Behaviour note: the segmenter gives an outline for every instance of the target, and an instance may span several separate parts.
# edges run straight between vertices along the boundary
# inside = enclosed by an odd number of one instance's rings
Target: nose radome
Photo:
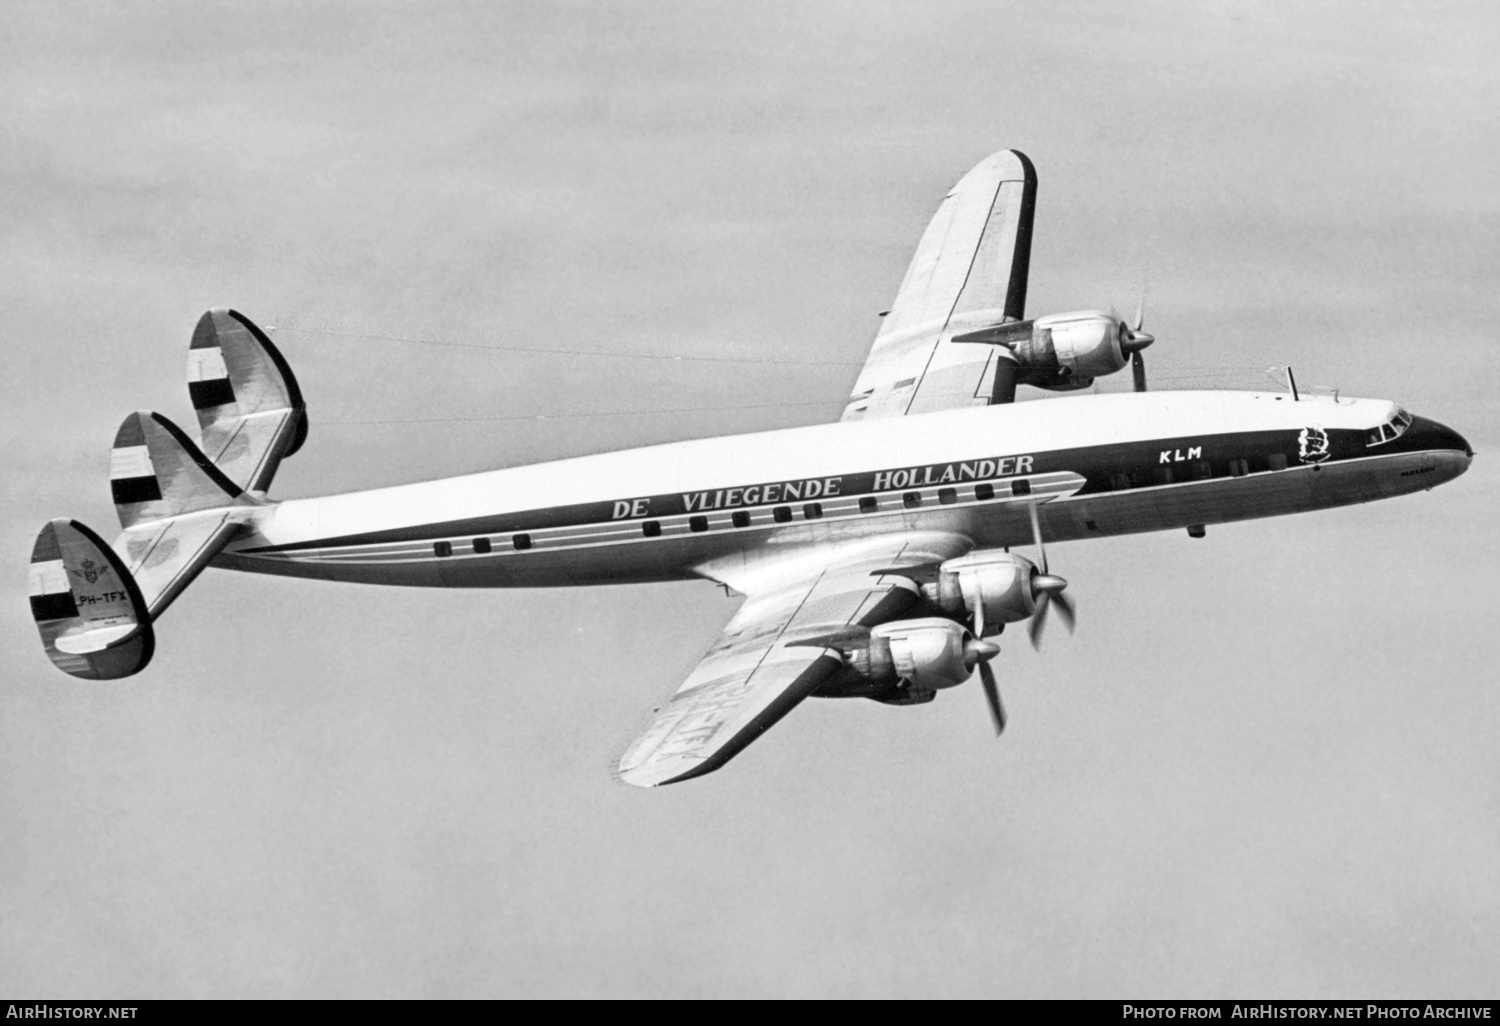
[[[1474,454],[1472,448],[1464,437],[1445,425],[1425,417],[1414,416],[1407,434],[1410,440],[1409,444],[1415,449],[1426,450],[1455,450],[1464,454],[1466,459],[1471,459]]]

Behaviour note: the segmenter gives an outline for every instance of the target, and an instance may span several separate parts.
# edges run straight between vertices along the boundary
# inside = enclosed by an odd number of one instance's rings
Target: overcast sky
[[[1486,4],[1058,3],[123,5],[9,3],[0,22],[0,403],[1,545],[13,567],[0,592],[0,992],[34,996],[1496,996],[1500,953],[1500,598],[1496,598],[1497,417],[1500,8]],[[997,745],[977,687],[917,708],[810,700],[718,775],[647,793],[612,782],[607,766],[710,643],[735,606],[709,583],[580,590],[420,592],[207,572],[161,621],[152,667],[123,683],[75,682],[49,666],[26,611],[23,564],[44,521],[71,515],[113,536],[107,447],[122,416],[146,408],[192,425],[182,369],[193,322],[215,304],[273,325],[310,404],[308,445],[279,471],[274,497],[316,495],[661,441],[832,420],[933,207],[969,166],[1004,146],[1025,150],[1040,174],[1029,313],[1133,304],[1148,280],[1157,384],[1257,387],[1264,366],[1292,363],[1303,382],[1396,399],[1463,432],[1480,453],[1467,477],[1431,493],[1309,516],[1055,547],[1081,612],[1076,636],[1054,628],[1039,656],[1016,633],[997,662],[1012,721]],[[761,360],[739,364],[497,352],[400,340]],[[525,420],[480,419],[691,407],[711,411]]]

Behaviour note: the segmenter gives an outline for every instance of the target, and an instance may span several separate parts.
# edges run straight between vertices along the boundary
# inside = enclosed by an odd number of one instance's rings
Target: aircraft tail
[[[265,492],[282,460],[294,454],[306,439],[308,420],[300,389],[288,363],[263,331],[238,311],[217,307],[203,314],[194,330],[189,350],[188,371],[190,397],[198,418],[205,453],[224,474],[246,492]]]
[[[188,361],[189,392],[202,431],[203,449],[161,414],[138,412],[126,417],[116,434],[110,460],[110,488],[122,528],[112,547],[77,520],[53,520],[42,529],[34,545],[29,582],[32,611],[49,658],[60,669],[78,678],[104,680],[125,677],[144,669],[154,653],[154,621],[209,563],[269,506],[262,496],[282,459],[294,453],[306,438],[307,418],[299,388],[286,362],[262,331],[234,310],[214,309],[204,314],[194,331]]]
[[[111,456],[111,489],[123,530],[112,547],[78,521],[54,520],[41,530],[33,550],[30,586],[32,611],[49,658],[60,670],[85,679],[118,679],[145,668],[154,650],[153,623],[174,599],[244,527],[265,504],[246,496],[177,426],[161,415],[137,412],[126,417],[117,432]]]

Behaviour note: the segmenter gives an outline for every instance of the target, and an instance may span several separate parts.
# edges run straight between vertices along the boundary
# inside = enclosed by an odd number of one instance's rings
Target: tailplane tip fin
[[[281,460],[296,453],[306,438],[308,420],[300,388],[288,363],[264,331],[238,311],[216,307],[203,314],[195,328],[190,345],[188,360],[189,394],[199,422],[204,451],[225,474],[247,491],[263,491],[268,487]]]
[[[122,526],[127,529],[143,522],[229,505],[241,497],[241,488],[216,467],[181,429],[160,414],[140,412],[129,414],[118,429],[113,445],[110,462],[111,491]]]
[[[90,529],[76,521],[57,518],[43,527],[34,544],[28,576],[28,592],[32,615],[49,658],[60,669],[77,678],[95,680],[119,679],[137,673],[151,661],[155,645],[154,632],[143,597],[131,574],[112,548]]]

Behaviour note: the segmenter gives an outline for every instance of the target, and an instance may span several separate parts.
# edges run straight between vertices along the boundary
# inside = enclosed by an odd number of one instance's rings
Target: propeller
[[[1000,645],[984,640],[976,636],[965,642],[964,662],[967,669],[972,673],[977,666],[997,737],[1003,733],[1006,723],[1006,716],[992,668],[989,663],[1000,651]],[[976,612],[977,625],[982,628],[982,605]]]
[[[1072,601],[1065,593],[1068,583],[1065,579],[1049,573],[1046,553],[1039,522],[1037,502],[1033,501],[1028,504],[1034,541],[1038,551],[1039,573],[1032,576],[1032,585],[1037,607],[1028,628],[1029,637],[1034,648],[1039,648],[1040,642],[1051,607],[1055,603],[1059,609],[1065,625],[1071,633],[1076,625],[1076,609]]]
[[[1135,392],[1147,391],[1145,367],[1142,351],[1154,342],[1154,336],[1142,330],[1145,308],[1145,293],[1143,292],[1138,303],[1133,323],[1127,326],[1122,320],[1120,327],[1120,347],[1122,352],[1130,356],[1134,387]]]
[[[979,663],[979,672],[997,737],[1002,735],[1006,725],[1006,715],[992,668],[987,661]]]

